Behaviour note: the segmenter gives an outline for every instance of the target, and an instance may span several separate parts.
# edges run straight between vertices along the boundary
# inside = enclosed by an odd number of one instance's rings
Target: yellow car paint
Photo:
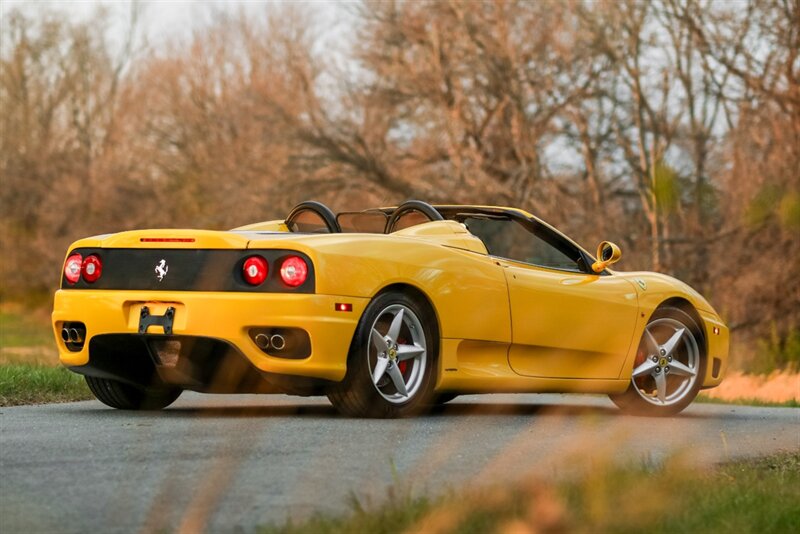
[[[714,358],[720,361],[716,375],[708,364],[703,387],[717,386],[725,374],[728,352],[728,329],[707,301],[684,283],[661,274],[608,271],[604,274],[571,273],[532,266],[489,256],[483,243],[455,221],[429,222],[390,234],[288,234],[284,221],[265,221],[227,232],[163,229],[135,231],[83,239],[69,247],[183,249],[291,249],[307,254],[317,273],[315,294],[247,293],[191,291],[128,291],[60,289],[56,292],[52,319],[62,364],[70,367],[88,364],[88,349],[92,336],[108,333],[136,333],[139,309],[145,304],[158,311],[170,304],[177,307],[175,334],[216,338],[231,343],[260,371],[338,381],[345,376],[348,350],[358,321],[370,300],[391,285],[413,287],[429,301],[437,317],[440,339],[437,390],[454,392],[545,391],[622,393],[628,386],[638,345],[650,315],[664,302],[676,298],[696,309],[704,330],[709,362]],[[262,326],[299,327],[310,333],[312,356],[299,361],[266,356],[247,335],[248,328]],[[70,352],[58,334],[64,321],[81,321],[87,323],[87,345],[79,352]],[[351,312],[335,311],[334,303],[352,303]],[[161,237],[193,240],[174,242],[141,241]],[[532,218],[526,211],[514,209],[516,213]]]

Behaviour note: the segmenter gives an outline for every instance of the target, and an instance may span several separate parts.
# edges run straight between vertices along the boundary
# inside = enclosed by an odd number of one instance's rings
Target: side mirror
[[[609,241],[603,241],[598,245],[597,252],[597,260],[592,265],[592,269],[595,273],[599,273],[606,269],[610,265],[616,263],[621,257],[621,250],[617,245]]]

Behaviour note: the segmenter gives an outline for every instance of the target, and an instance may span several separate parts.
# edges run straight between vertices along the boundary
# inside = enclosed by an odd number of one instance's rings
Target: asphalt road
[[[187,394],[164,412],[144,414],[115,411],[95,402],[0,408],[0,532],[151,532],[155,531],[212,532],[249,531],[262,524],[302,518],[317,512],[347,511],[352,495],[368,506],[388,499],[388,488],[416,493],[442,491],[476,484],[499,483],[524,476],[566,477],[607,461],[655,464],[680,461],[701,465],[737,457],[800,449],[800,409],[695,404],[677,418],[661,419],[620,416],[608,399],[591,396],[543,395],[463,396],[435,414],[409,420],[358,420],[339,417],[325,399],[305,399],[277,396],[209,396]]]

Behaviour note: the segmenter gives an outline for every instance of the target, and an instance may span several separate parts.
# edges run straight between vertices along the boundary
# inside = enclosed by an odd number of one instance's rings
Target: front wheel
[[[425,304],[401,292],[387,292],[376,297],[367,307],[360,321],[351,345],[345,380],[327,395],[335,407],[343,414],[360,417],[396,417],[418,412],[431,404],[435,379],[438,333],[435,316]]]
[[[171,404],[178,398],[182,391],[178,388],[148,388],[138,387],[115,380],[95,377],[85,376],[85,380],[89,388],[98,400],[110,407],[125,410],[160,410]]]
[[[655,312],[645,328],[633,367],[630,386],[625,393],[610,396],[611,400],[625,412],[639,415],[660,416],[677,414],[693,401],[700,389],[705,371],[705,360],[702,349],[702,336],[700,328],[690,315],[677,308],[665,307]]]

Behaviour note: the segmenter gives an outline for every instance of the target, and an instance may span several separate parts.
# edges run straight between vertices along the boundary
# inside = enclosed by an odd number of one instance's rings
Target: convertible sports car
[[[701,389],[719,385],[725,373],[728,353],[728,330],[710,304],[688,285],[667,276],[648,272],[622,273],[608,268],[620,259],[620,249],[610,241],[599,244],[596,258],[549,225],[521,209],[481,206],[434,205],[412,200],[395,207],[335,214],[320,202],[302,202],[285,219],[258,223],[225,232],[173,229],[132,231],[78,240],[68,251],[52,317],[62,364],[83,376],[97,399],[119,409],[160,409],[172,403],[184,389],[213,393],[278,393],[327,396],[339,411],[354,416],[387,417],[406,415],[466,393],[519,392],[586,392],[607,394],[625,412],[650,415],[673,415],[687,406]]]

